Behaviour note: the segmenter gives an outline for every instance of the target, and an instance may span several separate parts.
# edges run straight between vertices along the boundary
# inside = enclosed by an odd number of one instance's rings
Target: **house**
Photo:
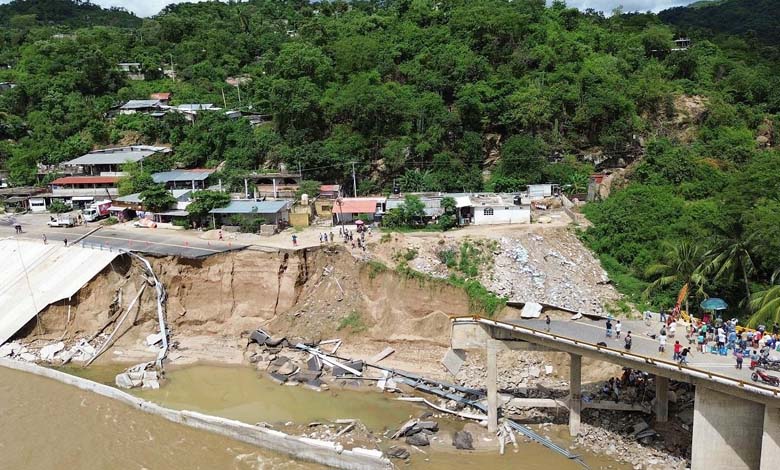
[[[317,197],[334,200],[341,196],[341,186],[337,184],[330,185],[321,185],[319,189],[319,196]]]
[[[36,196],[36,199],[43,199],[43,205],[41,206],[39,201],[34,201],[39,211],[44,211],[53,200],[59,200],[75,208],[84,208],[97,200],[110,199],[117,195],[117,188],[118,176],[69,176],[53,180],[49,185],[50,191]]]
[[[169,105],[172,97],[172,93],[168,92],[161,92],[159,93],[153,93],[150,95],[150,99],[154,100],[158,100],[162,105]]]
[[[333,209],[333,225],[351,223],[359,219],[363,220],[366,219],[370,222],[375,221],[378,215],[381,215],[385,210],[386,198],[343,198],[336,200]]]
[[[170,207],[166,211],[154,213],[147,212],[142,200],[141,193],[135,193],[124,196],[112,198],[112,205],[109,210],[112,212],[128,214],[138,213],[141,218],[150,218],[158,223],[171,223],[173,219],[190,217],[186,210],[187,206],[191,203],[193,191],[190,189],[175,189],[169,191],[175,200],[175,204]]]
[[[121,166],[128,162],[141,162],[152,155],[169,153],[171,149],[166,147],[142,146],[130,146],[126,147],[112,148],[93,151],[75,159],[63,163],[63,166],[76,166],[82,169],[79,173],[94,176],[125,176],[121,170]]]
[[[339,198],[341,194],[341,186],[337,184],[331,185],[321,185],[319,191],[319,196],[314,201],[314,211],[317,216],[323,218],[332,218],[333,206],[337,198]]]
[[[557,184],[530,184],[527,189],[528,197],[532,200],[536,200],[559,195],[561,190]]]
[[[692,42],[690,38],[678,38],[673,41],[674,43],[674,47],[670,50],[675,51],[684,51],[688,49],[691,45]]]
[[[12,89],[16,87],[16,84],[11,82],[0,82],[0,91],[4,91]]]
[[[175,112],[183,115],[187,121],[194,121],[198,113],[203,112],[219,111],[222,109],[209,103],[204,104],[194,103],[189,104],[183,104],[173,107],[166,108],[171,112]]]
[[[151,174],[155,183],[164,184],[169,189],[189,189],[193,191],[198,190],[203,190],[208,188],[207,179],[217,170],[211,169],[182,169]]]
[[[46,190],[40,187],[4,187],[0,188],[0,203],[5,206],[6,211],[25,211],[30,210],[34,212],[40,212],[45,211],[45,203],[42,199],[35,197]],[[35,204],[33,207],[33,200]]]
[[[215,226],[224,225],[232,225],[230,218],[236,216],[258,217],[263,219],[266,223],[277,227],[288,225],[291,201],[267,201],[245,200],[233,200],[225,207],[212,209],[210,212]]]
[[[452,194],[442,193],[407,193],[404,195],[394,195],[388,198],[386,204],[386,209],[388,212],[393,209],[399,208],[405,201],[405,195],[416,195],[424,205],[425,218],[428,220],[435,219],[444,214],[444,210],[441,206],[441,201],[446,197],[452,197]]]
[[[454,197],[458,211],[459,224],[464,225],[472,224],[479,225],[530,223],[531,219],[531,210],[529,206],[521,205],[520,195],[503,194],[477,193],[470,195],[458,195]]]
[[[118,68],[125,73],[128,79],[133,80],[145,80],[145,76],[142,70],[141,64],[136,62],[125,62],[117,64]]]
[[[303,176],[299,173],[291,173],[282,171],[277,173],[252,173],[245,176],[245,182],[250,180],[253,182],[255,197],[290,198],[294,198],[299,188]],[[247,191],[249,187],[245,183],[245,187]]]
[[[119,114],[124,115],[129,115],[139,113],[162,116],[164,114],[162,101],[158,99],[151,99],[147,100],[131,100],[119,107]]]

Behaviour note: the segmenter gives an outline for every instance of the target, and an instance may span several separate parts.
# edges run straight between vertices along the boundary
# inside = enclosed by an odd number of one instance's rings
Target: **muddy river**
[[[322,468],[312,464],[295,462],[285,457],[208,433],[177,425],[133,409],[121,403],[44,378],[0,368],[0,469],[43,469],[58,468],[81,469],[307,469]],[[261,378],[251,368],[198,365],[174,370],[168,373],[169,380],[161,390],[132,392],[140,397],[172,408],[193,410],[252,423],[305,423],[343,418],[358,418],[377,435],[426,410],[422,406],[394,400],[392,395],[345,390],[316,392],[299,387],[280,386]],[[533,443],[521,443],[517,451],[510,449],[503,457],[494,452],[463,452],[426,448],[426,455],[414,451],[409,468],[433,470],[478,467],[493,469],[579,469],[583,467]],[[116,368],[95,367],[88,370],[72,369],[68,371],[102,383],[112,383]],[[593,469],[614,469],[631,468],[604,457],[585,454],[583,459]],[[441,434],[461,429],[465,422],[455,419],[440,420]],[[566,430],[559,427],[551,437],[566,445]]]

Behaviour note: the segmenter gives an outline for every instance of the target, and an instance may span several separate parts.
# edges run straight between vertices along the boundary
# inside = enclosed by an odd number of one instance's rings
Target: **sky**
[[[618,6],[623,5],[623,11],[658,11],[675,6],[687,5],[695,0],[567,0],[567,4],[572,7],[583,9],[591,8],[609,13]],[[114,6],[123,7],[139,16],[151,16],[157,13],[168,4],[173,3],[180,3],[184,0],[92,0],[93,3],[106,7]],[[11,0],[0,0],[0,3],[7,3]],[[204,1],[202,0],[188,0],[191,1]]]

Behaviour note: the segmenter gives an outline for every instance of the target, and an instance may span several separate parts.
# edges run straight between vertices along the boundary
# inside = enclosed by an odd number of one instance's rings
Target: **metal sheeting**
[[[0,344],[4,343],[48,305],[72,296],[116,258],[121,253],[82,248],[78,246],[66,247],[59,243],[53,242],[47,245],[39,242],[11,239],[0,240],[0,264],[3,268],[0,272]]]

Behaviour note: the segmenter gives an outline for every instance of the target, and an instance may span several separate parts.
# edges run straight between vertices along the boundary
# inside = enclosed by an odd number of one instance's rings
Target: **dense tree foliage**
[[[627,184],[614,188],[610,198],[585,210],[594,224],[585,237],[609,265],[634,278],[655,304],[672,300],[681,285],[692,280],[690,256],[700,257],[701,292],[721,295],[736,305],[768,286],[780,259],[777,232],[780,157],[777,153],[780,101],[777,50],[761,31],[778,25],[769,1],[726,0],[716,6],[655,14],[603,14],[569,8],[560,0],[547,7],[543,0],[375,0],[312,2],[297,0],[259,0],[169,5],[156,17],[124,23],[125,12],[99,10],[115,19],[84,22],[83,10],[97,8],[85,3],[71,4],[70,13],[42,12],[43,6],[68,4],[67,0],[27,0],[0,7],[0,65],[0,82],[13,82],[17,87],[0,90],[0,164],[15,185],[37,182],[37,164],[54,165],[96,147],[131,143],[172,144],[174,157],[149,162],[122,181],[122,194],[150,189],[149,172],[174,167],[220,166],[219,178],[229,187],[243,186],[243,172],[301,168],[306,179],[350,186],[353,164],[358,177],[358,193],[389,192],[395,183],[404,191],[513,191],[529,183],[548,181],[564,184],[569,194],[583,194],[594,167],[630,163]],[[145,99],[153,92],[173,92],[173,104],[208,103],[269,116],[259,127],[218,112],[200,113],[193,123],[174,113],[161,118],[139,115],[112,117],[110,111],[128,99]],[[747,6],[768,13],[750,18],[757,34],[733,29]],[[131,81],[116,65],[121,62],[139,62],[147,80]],[[203,191],[191,210],[202,223],[215,200]],[[688,50],[673,50],[672,38],[689,35],[694,41]],[[686,274],[668,277],[681,258],[685,253]],[[400,224],[414,223],[419,213],[402,214]]]

